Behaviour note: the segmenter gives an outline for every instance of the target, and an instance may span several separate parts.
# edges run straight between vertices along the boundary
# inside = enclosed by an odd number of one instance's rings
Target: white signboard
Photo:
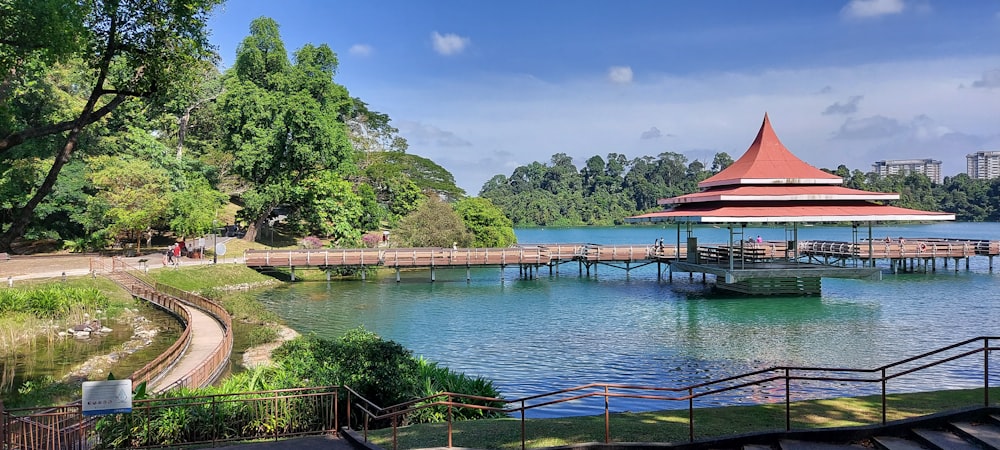
[[[83,382],[82,389],[83,396],[82,405],[82,412],[84,416],[104,415],[118,413],[127,413],[132,411],[132,380],[94,381]]]

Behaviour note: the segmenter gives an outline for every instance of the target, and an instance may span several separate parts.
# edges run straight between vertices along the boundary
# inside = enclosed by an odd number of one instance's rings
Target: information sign
[[[82,391],[83,396],[82,403],[82,412],[84,416],[104,415],[118,413],[127,413],[132,411],[132,380],[94,381],[83,382]]]

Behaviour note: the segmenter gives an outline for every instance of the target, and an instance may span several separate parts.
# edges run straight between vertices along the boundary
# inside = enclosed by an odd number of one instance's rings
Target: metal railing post
[[[785,416],[786,432],[791,430],[790,398],[790,373],[788,368],[784,368],[785,390]]]
[[[398,433],[397,420],[398,416],[394,415],[393,416],[392,422],[393,432],[393,450],[398,450]]]
[[[525,402],[522,398],[520,410],[521,414],[521,450],[525,450],[526,442],[525,418]]]
[[[609,389],[607,385],[604,386],[605,414],[605,443],[610,443],[610,433],[609,410]]]
[[[882,420],[882,425],[886,424],[887,420],[887,385],[886,370],[884,367],[881,371],[881,398]]]
[[[985,337],[984,342],[984,407],[988,407],[990,403],[989,398],[989,355],[990,351],[989,346],[989,337]]]
[[[694,442],[694,431],[693,408],[693,388],[688,387],[689,415],[689,442]]]

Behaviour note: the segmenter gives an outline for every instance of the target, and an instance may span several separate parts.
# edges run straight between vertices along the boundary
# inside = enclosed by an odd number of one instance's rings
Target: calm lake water
[[[458,371],[490,378],[508,400],[599,381],[654,386],[682,386],[778,365],[872,368],[979,335],[997,335],[1000,328],[1000,273],[989,273],[986,257],[973,258],[970,270],[938,267],[936,274],[890,274],[887,267],[882,281],[824,279],[822,297],[788,298],[726,298],[682,273],[670,283],[658,280],[655,264],[630,271],[600,265],[595,276],[579,277],[576,263],[562,266],[558,275],[541,268],[536,279],[519,279],[517,267],[508,268],[502,279],[499,268],[473,270],[471,282],[466,282],[465,269],[438,270],[433,284],[428,271],[405,272],[400,284],[391,273],[367,281],[309,282],[284,285],[260,294],[263,301],[298,331],[334,338],[359,325],[400,343],[418,354]],[[551,243],[650,244],[662,236],[667,244],[676,241],[676,229],[670,226],[549,229],[518,229],[520,243]],[[999,224],[946,224],[879,227],[872,232],[876,238],[888,236],[1000,239]],[[977,367],[954,366],[934,374],[934,380],[914,376],[891,383],[890,388],[905,391],[982,386],[981,362]],[[536,417],[599,413],[602,401],[567,404],[535,412]],[[804,227],[798,238],[851,240],[851,227]],[[664,409],[686,405],[646,404],[614,399],[612,410]],[[723,242],[729,239],[725,229],[701,228],[695,231],[701,242]],[[786,239],[784,228],[747,228],[747,234],[769,240]],[[729,405],[745,401],[749,394],[737,392],[712,401]]]

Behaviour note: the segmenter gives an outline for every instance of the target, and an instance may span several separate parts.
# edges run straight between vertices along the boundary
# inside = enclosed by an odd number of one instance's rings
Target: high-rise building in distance
[[[875,172],[880,176],[884,176],[896,174],[908,175],[912,173],[920,173],[926,175],[933,183],[942,184],[941,167],[941,161],[930,159],[906,159],[904,160],[889,160],[877,161],[873,166]]]
[[[978,151],[978,152],[967,155],[967,173],[971,179],[990,179],[1000,177],[1000,151]]]

